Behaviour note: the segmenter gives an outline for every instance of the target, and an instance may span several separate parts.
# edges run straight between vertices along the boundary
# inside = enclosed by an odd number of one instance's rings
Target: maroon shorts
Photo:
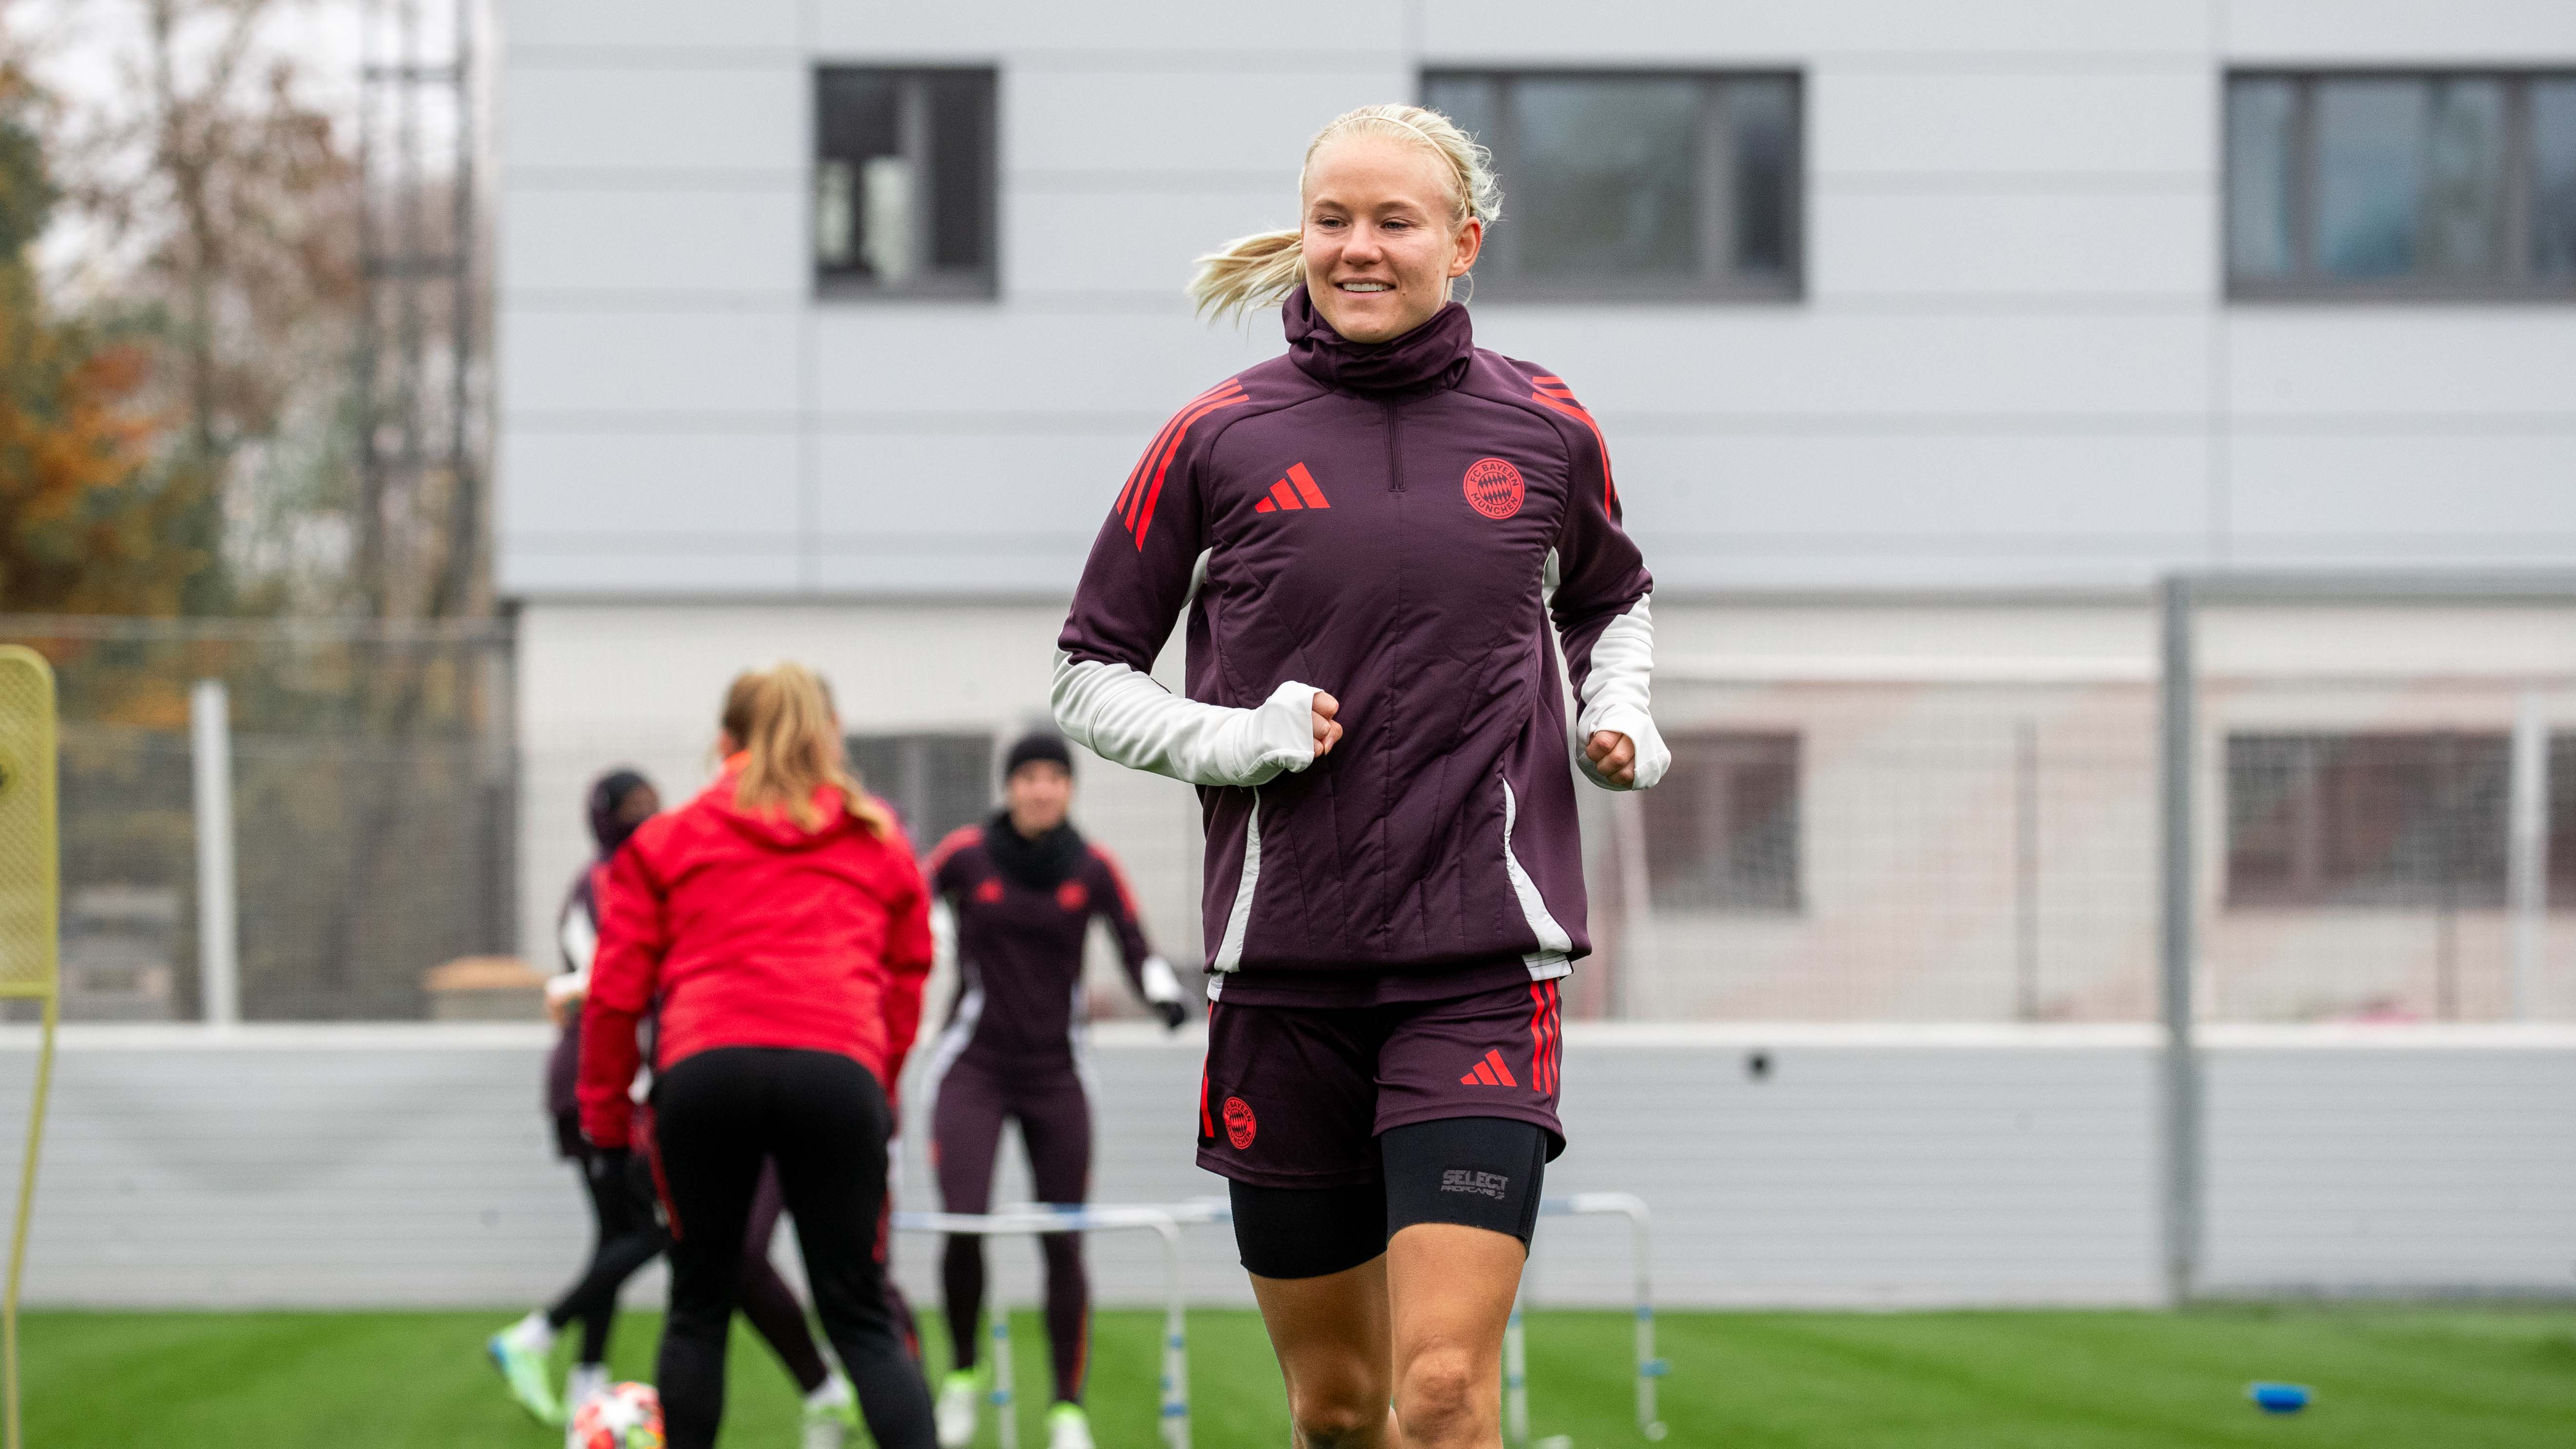
[[[1358,1186],[1382,1178],[1377,1135],[1408,1123],[1488,1116],[1530,1122],[1548,1132],[1550,1161],[1564,1149],[1557,1109],[1561,1030],[1559,982],[1546,980],[1440,1000],[1361,1007],[1311,1007],[1213,1002],[1200,1106],[1198,1165],[1237,1182],[1274,1189]]]

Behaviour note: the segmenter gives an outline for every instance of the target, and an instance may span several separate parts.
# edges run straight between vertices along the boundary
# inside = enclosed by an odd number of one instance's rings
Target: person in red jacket
[[[727,1333],[741,1275],[741,1246],[763,1160],[772,1160],[798,1236],[817,1313],[852,1383],[878,1449],[932,1449],[931,1401],[884,1292],[891,1093],[916,1034],[932,951],[928,893],[903,832],[847,769],[829,691],[810,669],[789,662],[738,677],[725,704],[722,771],[698,798],[641,826],[611,863],[584,1019],[578,1090],[583,1134],[604,1155],[629,1150],[638,1020],[654,1012],[657,1163],[671,1235],[672,1294],[657,1371],[670,1449],[711,1449],[721,1425]]]

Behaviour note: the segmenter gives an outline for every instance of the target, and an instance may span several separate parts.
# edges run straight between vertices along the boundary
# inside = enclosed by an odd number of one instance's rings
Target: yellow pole
[[[59,1018],[57,760],[56,715],[52,670],[42,656],[22,646],[0,645],[0,999],[34,999],[42,1004],[40,1048],[14,1225],[5,1295],[0,1297],[0,1371],[5,1377],[6,1449],[23,1449],[18,1331],[18,1310]]]
[[[58,993],[44,996],[42,1035],[11,1248],[4,1309],[0,1309],[0,1336],[5,1336],[7,1449],[23,1449],[18,1331],[18,1311],[42,1134],[48,1103],[59,1008]]]

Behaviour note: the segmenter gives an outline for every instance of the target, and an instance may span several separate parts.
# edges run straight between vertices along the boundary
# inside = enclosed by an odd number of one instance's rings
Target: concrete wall
[[[2576,310],[2563,306],[2225,305],[2218,256],[2220,78],[2229,64],[2565,64],[2576,51],[2576,17],[2554,0],[2398,0],[2377,4],[1835,0],[1614,0],[1567,15],[1537,0],[1413,0],[1285,42],[1274,17],[1156,0],[998,0],[935,6],[754,0],[517,0],[506,8],[500,126],[500,575],[514,595],[1062,595],[1131,459],[1174,405],[1279,346],[1269,318],[1243,329],[1194,323],[1177,291],[1197,252],[1293,216],[1292,182],[1304,138],[1345,106],[1415,96],[1425,66],[1786,66],[1806,78],[1807,294],[1794,304],[1477,305],[1480,340],[1570,377],[1612,438],[1632,522],[1666,591],[2134,585],[2173,565],[2486,565],[2576,562],[2563,481],[2576,461]],[[813,297],[806,245],[812,67],[820,63],[990,63],[1001,73],[1000,296],[994,301],[882,304]]]
[[[1549,1191],[1632,1190],[1654,1207],[1657,1291],[1667,1305],[2147,1304],[2161,1296],[2154,1036],[2144,1028],[1609,1027],[1569,1027],[1567,1122],[1574,1146],[1550,1171]],[[188,1029],[97,1027],[67,1031],[40,1184],[27,1298],[51,1306],[464,1305],[511,1312],[560,1290],[583,1252],[587,1217],[536,1108],[544,1032],[529,1027],[254,1028],[219,1037]],[[2332,1031],[2214,1031],[2210,1059],[2209,1286],[2215,1290],[2576,1292],[2576,1034],[2566,1030]],[[1099,1201],[1168,1201],[1223,1191],[1190,1163],[1199,1040],[1109,1027],[1095,1058]],[[1533,1282],[1539,1302],[1616,1303],[1627,1293],[1625,1238],[1614,1223],[1574,1220],[1544,1228]],[[1100,1235],[1089,1248],[1105,1302],[1150,1300],[1160,1271],[1144,1243]],[[1201,1302],[1246,1301],[1225,1232],[1193,1235],[1189,1281]],[[0,1042],[0,1121],[22,1120],[32,1041],[18,1028]],[[1007,1242],[994,1251],[1000,1293],[1030,1302],[1035,1252]],[[928,1244],[906,1240],[897,1269],[916,1296],[935,1292]],[[916,1092],[901,1202],[926,1207]],[[1024,1198],[1025,1179],[1011,1167],[998,1200]]]

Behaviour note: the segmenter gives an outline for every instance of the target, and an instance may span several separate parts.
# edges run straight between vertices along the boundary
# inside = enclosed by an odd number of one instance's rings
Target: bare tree
[[[264,530],[295,536],[327,562],[344,527],[316,529],[315,523],[348,508],[349,354],[361,292],[355,232],[359,177],[342,122],[317,100],[308,61],[275,43],[279,19],[308,0],[105,0],[89,12],[115,51],[116,94],[74,99],[58,147],[69,199],[105,261],[88,281],[102,305],[147,318],[167,358],[167,401],[179,425],[165,443],[178,462],[207,475],[203,541],[237,564],[292,570]],[[248,597],[218,579],[191,601],[197,607],[342,607],[327,581],[302,600],[282,581],[247,578]],[[292,518],[270,504],[282,470],[302,474]]]

